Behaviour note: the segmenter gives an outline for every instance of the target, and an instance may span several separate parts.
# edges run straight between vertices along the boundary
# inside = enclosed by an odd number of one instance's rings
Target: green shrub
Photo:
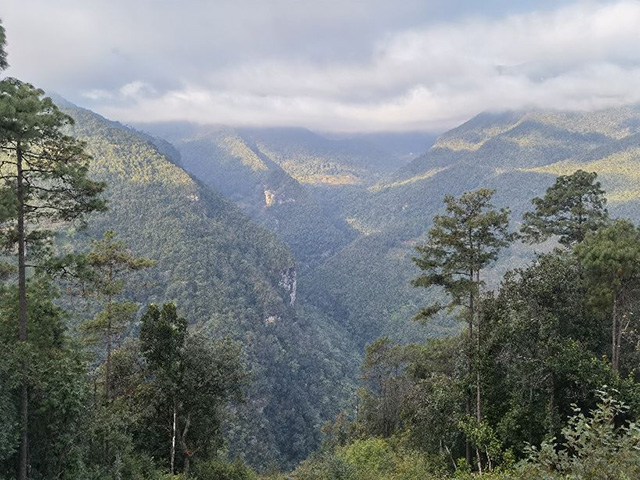
[[[198,480],[258,480],[257,474],[242,461],[238,458],[232,462],[220,459],[214,459],[198,464],[194,471],[194,478]]]
[[[563,442],[558,444],[554,439],[541,445],[539,449],[531,446],[529,459],[521,463],[519,475],[521,478],[547,480],[563,479],[570,480],[619,480],[640,478],[640,425],[633,422],[618,426],[617,422],[624,416],[628,409],[624,404],[614,399],[607,392],[601,392],[601,400],[589,416],[585,416],[579,409],[575,408],[575,415],[570,418],[567,426],[562,430]]]

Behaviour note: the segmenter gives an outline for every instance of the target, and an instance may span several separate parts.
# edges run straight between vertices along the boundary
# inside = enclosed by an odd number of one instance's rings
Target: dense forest
[[[439,138],[427,154],[416,158],[386,151],[366,141],[328,140],[306,131],[144,125],[149,134],[106,119],[13,77],[0,80],[0,405],[0,479],[85,479],[89,480],[250,479],[570,479],[635,478],[640,474],[640,346],[640,237],[636,176],[637,108],[586,114],[534,113],[484,114]],[[0,68],[7,68],[4,30],[0,30]]]

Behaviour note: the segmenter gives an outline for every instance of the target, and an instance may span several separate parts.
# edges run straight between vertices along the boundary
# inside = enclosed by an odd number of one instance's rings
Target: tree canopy
[[[570,175],[559,175],[552,186],[547,189],[544,198],[537,197],[532,200],[535,211],[524,213],[521,231],[523,238],[530,243],[537,243],[543,241],[552,236],[557,236],[560,243],[564,245],[573,245],[582,241],[589,232],[597,229],[608,221],[608,213],[605,207],[606,201],[600,182],[596,181],[598,175],[594,172],[590,173],[582,170],[578,170]]]

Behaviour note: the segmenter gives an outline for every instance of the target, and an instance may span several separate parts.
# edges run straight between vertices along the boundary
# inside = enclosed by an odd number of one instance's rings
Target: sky
[[[172,121],[251,126],[296,126],[324,132],[445,131],[481,112],[533,108],[588,110],[640,102],[640,1],[403,0],[0,0],[0,18],[6,28],[10,68],[5,72],[113,119],[128,123]]]

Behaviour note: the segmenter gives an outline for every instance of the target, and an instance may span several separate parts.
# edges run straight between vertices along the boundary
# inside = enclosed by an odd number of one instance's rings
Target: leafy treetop
[[[568,246],[581,242],[589,231],[594,231],[608,222],[608,213],[605,207],[606,201],[600,182],[596,181],[597,174],[578,170],[571,175],[562,175],[557,178],[555,183],[547,190],[543,198],[537,197],[532,200],[535,210],[527,213],[523,216],[524,223],[521,229],[523,239],[530,243],[539,243],[553,236],[558,236],[561,244]]]

